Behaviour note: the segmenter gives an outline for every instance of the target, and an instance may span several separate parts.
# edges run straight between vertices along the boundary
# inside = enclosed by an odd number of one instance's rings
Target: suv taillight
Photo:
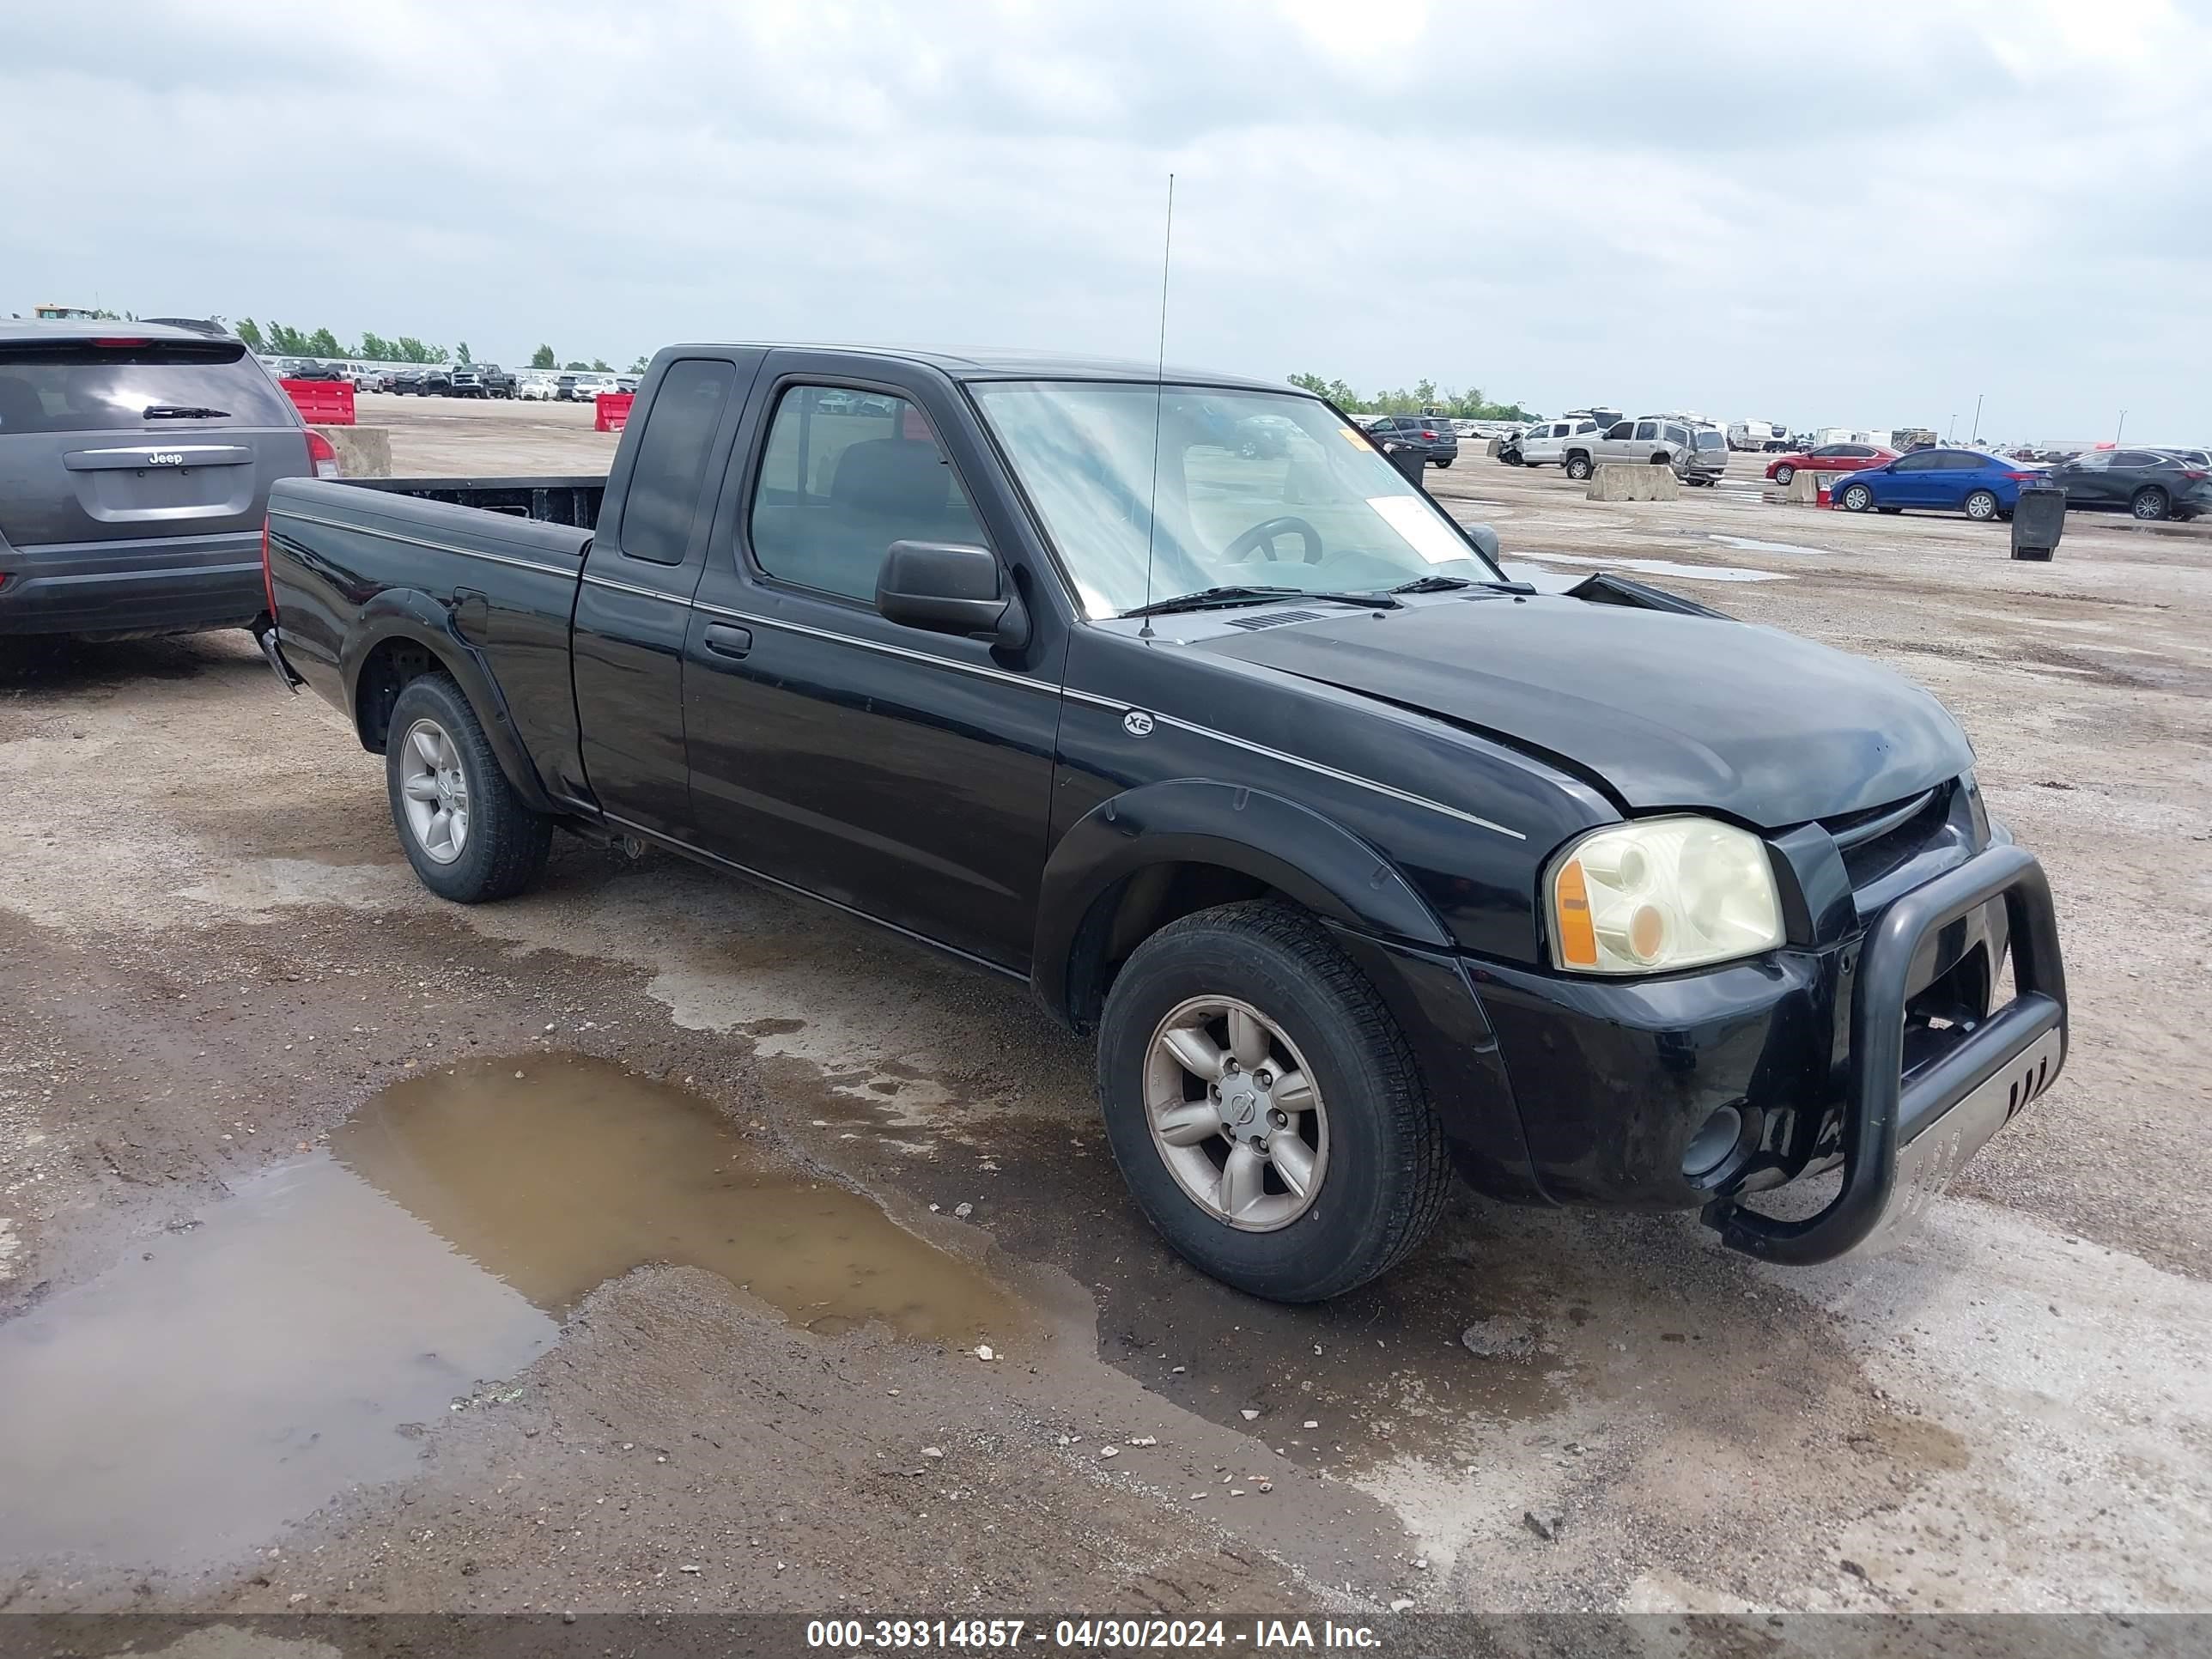
[[[336,447],[326,437],[311,428],[306,433],[308,453],[313,476],[319,478],[337,479],[343,476]]]
[[[270,561],[270,534],[268,519],[265,515],[261,541],[261,555],[264,581],[264,590],[270,617],[272,623],[276,622],[277,611],[273,586],[273,577]]]
[[[1421,434],[1425,440],[1434,441],[1437,438],[1437,434],[1434,429],[1424,428]]]

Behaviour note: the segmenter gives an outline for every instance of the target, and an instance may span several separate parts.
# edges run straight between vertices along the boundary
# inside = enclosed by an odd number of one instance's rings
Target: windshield
[[[1429,497],[1407,482],[1363,432],[1343,423],[1319,400],[1291,394],[1136,383],[1030,381],[973,384],[976,402],[1005,449],[1091,617],[1115,617],[1150,602],[1225,585],[1274,586],[1304,592],[1378,591],[1432,574],[1487,582],[1500,577]]]

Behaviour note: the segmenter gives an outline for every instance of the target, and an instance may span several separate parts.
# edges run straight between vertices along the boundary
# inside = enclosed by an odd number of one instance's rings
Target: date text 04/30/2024
[[[1259,1619],[1240,1630],[1220,1620],[1101,1619],[1082,1618],[1052,1621],[1021,1620],[834,1620],[810,1621],[805,1631],[809,1648],[853,1650],[1018,1648],[1026,1643],[1076,1650],[1221,1649],[1234,1646],[1256,1650],[1376,1649],[1380,1635],[1368,1626],[1322,1620]]]

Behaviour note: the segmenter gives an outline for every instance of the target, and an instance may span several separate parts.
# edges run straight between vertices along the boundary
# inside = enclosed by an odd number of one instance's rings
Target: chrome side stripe
[[[1154,720],[1201,737],[1211,738],[1273,760],[1462,821],[1474,826],[1519,841],[1526,841],[1525,834],[1458,808],[1237,736],[1147,708]],[[1141,705],[1070,689],[1063,692],[1066,696],[1104,708],[1126,712]]]
[[[1140,706],[1006,671],[785,620],[685,599],[658,590],[620,581],[585,570],[580,579],[587,585],[665,603],[743,623],[818,639],[1029,690],[1052,692],[1085,703],[1126,713]],[[1194,735],[1217,740],[1253,754],[1462,821],[1475,827],[1518,841],[1528,838],[1521,832],[1462,809],[1239,737],[1151,709],[1154,720]],[[420,538],[395,532],[286,510],[276,515],[517,568],[574,578],[579,573],[560,567]]]
[[[370,525],[331,520],[286,508],[271,508],[270,519],[289,519],[401,543],[428,550],[574,580],[578,568],[511,556],[446,543],[433,541]]]

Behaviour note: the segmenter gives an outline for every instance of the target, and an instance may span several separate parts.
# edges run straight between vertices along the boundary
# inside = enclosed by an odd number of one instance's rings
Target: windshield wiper
[[[1528,583],[1509,580],[1489,580],[1478,582],[1470,580],[1430,574],[1389,589],[1390,593],[1412,594],[1460,590],[1479,586],[1500,592],[1521,595],[1533,595],[1537,590]]]
[[[231,412],[205,406],[154,404],[142,410],[142,419],[199,418],[228,418]]]
[[[1398,601],[1386,594],[1305,590],[1288,586],[1223,585],[1158,601],[1123,611],[1123,617],[1139,617],[1272,602],[1286,599],[1326,600],[1377,610],[1401,608]]]

